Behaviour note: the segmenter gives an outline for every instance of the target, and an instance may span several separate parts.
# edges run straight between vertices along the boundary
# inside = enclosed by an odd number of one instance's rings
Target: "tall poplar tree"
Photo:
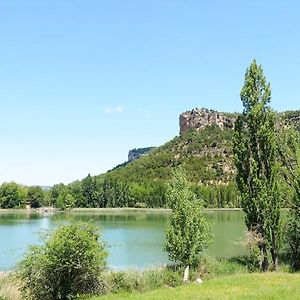
[[[246,70],[244,84],[240,96],[244,107],[243,114],[237,118],[235,125],[235,129],[233,141],[233,148],[237,173],[236,179],[241,195],[243,209],[245,213],[245,220],[248,230],[254,232],[260,237],[260,241],[258,245],[262,257],[261,268],[265,272],[269,266],[269,259],[270,257],[276,270],[278,266],[278,252],[280,237],[280,202],[278,188],[278,180],[277,176],[278,166],[276,160],[276,144],[275,121],[275,115],[269,105],[271,98],[271,87],[264,76],[262,67],[254,60]]]

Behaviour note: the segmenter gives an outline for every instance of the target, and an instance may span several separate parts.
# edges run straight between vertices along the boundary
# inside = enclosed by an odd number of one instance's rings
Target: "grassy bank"
[[[197,285],[193,283],[175,288],[163,288],[152,291],[146,293],[120,294],[89,298],[89,300],[95,300],[136,299],[153,300],[160,299],[164,300],[185,299],[209,299],[213,300],[226,299],[294,299],[300,299],[300,274],[278,273],[254,273],[252,274],[244,274],[232,275],[205,281],[202,285]]]
[[[86,300],[143,299],[148,300],[164,299],[168,300],[181,299],[274,299],[300,299],[300,273],[291,274],[287,272],[286,266],[282,265],[281,272],[275,273],[248,273],[247,267],[242,264],[240,260],[232,259],[228,259],[216,260],[212,258],[206,257],[197,270],[191,271],[191,283],[186,285],[182,285],[182,269],[172,270],[167,268],[148,270],[142,272],[129,270],[125,271],[117,271],[107,270],[101,275],[102,291],[107,295],[80,298]],[[13,274],[3,274],[0,278],[0,300],[21,300],[23,299],[18,288],[19,283]],[[200,277],[205,281],[199,285],[194,283],[195,279]]]

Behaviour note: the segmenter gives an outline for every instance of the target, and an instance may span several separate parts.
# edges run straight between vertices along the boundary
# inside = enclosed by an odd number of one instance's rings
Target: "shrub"
[[[247,265],[249,272],[255,272],[259,270],[261,268],[263,261],[264,258],[260,250],[260,246],[264,241],[261,235],[255,231],[254,230],[252,231],[248,231],[246,234],[246,244],[249,251],[249,258],[247,262]]]
[[[145,281],[147,290],[153,290],[162,287],[164,284],[164,274],[162,270],[160,269],[157,269],[153,270],[148,270],[143,272],[143,276]]]
[[[168,269],[167,268],[164,272],[164,284],[170,287],[174,287],[178,286],[182,284],[182,272],[179,272],[181,273]]]
[[[100,273],[105,267],[107,254],[104,243],[99,240],[99,233],[96,227],[89,223],[80,222],[62,226],[50,234],[43,245],[39,246],[32,246],[27,254],[19,266],[19,275],[23,283],[21,289],[24,296],[29,296],[33,299],[44,300],[74,299],[80,294],[85,294],[99,292],[104,288],[99,278]]]

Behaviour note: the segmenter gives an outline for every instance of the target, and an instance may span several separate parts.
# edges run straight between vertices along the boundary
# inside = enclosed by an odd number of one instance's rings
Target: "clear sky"
[[[277,110],[300,109],[300,1],[254,0],[212,0],[208,1],[192,0],[0,0],[0,6],[0,182],[13,180],[25,184],[49,185],[61,182],[67,183],[85,177],[88,173],[99,174],[126,160],[129,149],[162,144],[178,134],[178,117],[181,112],[197,107],[205,107],[230,112],[242,110],[239,94],[245,70],[254,57],[263,66],[266,77],[271,82],[273,93],[272,106]]]

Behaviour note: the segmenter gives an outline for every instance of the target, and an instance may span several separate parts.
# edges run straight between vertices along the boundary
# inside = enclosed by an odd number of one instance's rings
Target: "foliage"
[[[289,205],[289,210],[287,218],[285,241],[287,246],[287,252],[289,257],[292,270],[300,270],[300,134],[290,126],[286,126],[281,129],[279,143],[280,155],[283,166],[282,168],[284,177],[292,189],[292,193]]]
[[[27,192],[27,196],[26,201],[28,205],[30,205],[31,208],[37,208],[41,206],[44,201],[45,197],[44,193],[41,187],[37,186],[29,186]]]
[[[270,253],[275,268],[277,268],[278,262],[278,255],[280,236],[280,204],[278,182],[277,174],[278,170],[276,151],[275,114],[268,105],[271,99],[271,89],[264,76],[262,68],[254,60],[246,71],[244,85],[241,91],[241,98],[244,108],[243,114],[237,118],[235,125],[235,130],[233,140],[233,149],[235,157],[235,162],[237,170],[237,181],[238,187],[241,193],[241,203],[246,215],[245,219],[247,227],[249,231],[254,231],[263,238],[259,248],[263,256],[262,270],[267,271],[269,262],[268,257]]]
[[[57,204],[59,197],[63,198],[67,195],[68,191],[68,187],[61,183],[53,186],[50,191],[50,199],[51,205],[53,205],[57,206]]]
[[[210,241],[211,236],[209,225],[203,216],[201,200],[192,192],[188,185],[185,173],[180,169],[178,169],[173,172],[173,178],[168,183],[166,196],[170,206],[173,210],[172,217],[166,232],[166,241],[165,250],[168,252],[170,260],[183,263],[185,266],[190,265],[194,266],[197,263],[200,253],[206,249]]]
[[[105,272],[102,276],[102,278],[105,283],[107,293],[111,293],[118,294],[126,292],[130,293],[135,292],[143,292],[148,291],[159,288],[165,286],[173,287],[178,286],[182,284],[182,268],[178,268],[175,270],[171,267],[166,267],[164,268],[150,269],[142,271],[133,270],[121,271],[111,271]]]
[[[63,193],[61,194],[60,194],[56,202],[56,207],[62,210],[65,210],[70,209],[75,207],[75,200],[73,196],[69,193]]]
[[[44,245],[31,247],[19,267],[19,275],[23,283],[22,290],[24,294],[38,300],[42,299],[47,300],[69,299],[74,298],[79,294],[92,293],[101,290],[101,285],[98,277],[105,267],[107,254],[105,246],[99,239],[98,229],[89,223],[73,223],[70,225],[65,225],[60,227],[49,235]]]
[[[198,274],[196,275],[204,280],[223,276],[236,274],[241,273],[247,273],[248,269],[244,261],[244,257],[222,258],[217,258],[206,255],[202,255],[196,270],[197,270]]]
[[[24,201],[26,196],[26,192],[23,187],[13,182],[9,182],[11,183],[3,183],[0,188],[0,207],[3,208],[19,208],[24,207]]]
[[[256,272],[260,270],[263,262],[264,257],[263,256],[261,251],[260,250],[259,246],[264,242],[262,236],[257,231],[253,231],[249,230],[246,234],[246,245],[250,253],[249,258],[247,261],[247,265],[249,272]]]

